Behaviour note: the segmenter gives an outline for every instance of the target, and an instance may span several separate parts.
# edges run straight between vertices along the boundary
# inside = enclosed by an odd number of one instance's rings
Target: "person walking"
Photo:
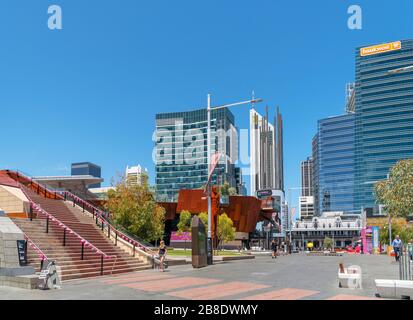
[[[273,239],[271,245],[272,255],[272,259],[276,259],[277,255],[277,252],[278,246],[275,240],[276,239]]]
[[[160,263],[160,271],[163,272],[165,271],[164,264],[165,259],[166,257],[167,251],[166,246],[164,241],[162,240],[159,247],[158,252]]]
[[[402,242],[399,236],[400,235],[396,235],[396,238],[393,240],[392,245],[394,250],[396,262],[400,261],[399,260],[402,248]]]
[[[413,239],[410,239],[410,240],[408,244],[408,252],[410,260],[413,262]]]

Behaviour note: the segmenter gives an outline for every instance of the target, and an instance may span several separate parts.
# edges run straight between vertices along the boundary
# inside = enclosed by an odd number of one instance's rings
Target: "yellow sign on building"
[[[381,44],[368,47],[361,48],[360,51],[360,55],[363,56],[367,56],[382,53],[391,51],[400,50],[401,48],[401,41],[397,41],[395,42]]]

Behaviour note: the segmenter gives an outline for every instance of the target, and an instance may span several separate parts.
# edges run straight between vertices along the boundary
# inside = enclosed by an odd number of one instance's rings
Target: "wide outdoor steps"
[[[39,215],[38,219],[12,219],[47,256],[51,260],[55,260],[57,265],[62,269],[62,279],[66,280],[89,277],[93,277],[101,275],[101,255],[95,252],[90,248],[84,247],[83,260],[81,258],[81,240],[66,230],[66,235],[65,246],[63,246],[63,238],[64,232],[62,227],[59,227],[57,223],[49,220],[49,232],[46,234],[46,217]],[[29,190],[25,189],[31,199],[56,218],[107,255],[112,257],[103,260],[103,274],[106,275],[130,272],[147,269],[152,267],[146,262],[139,258],[138,254],[134,257],[124,251],[113,243],[107,236],[107,230],[106,232],[97,227],[93,218],[83,213],[78,207],[73,207],[72,203],[61,200],[46,199]],[[29,245],[28,250],[28,262],[38,270],[40,269],[40,259],[35,251]]]

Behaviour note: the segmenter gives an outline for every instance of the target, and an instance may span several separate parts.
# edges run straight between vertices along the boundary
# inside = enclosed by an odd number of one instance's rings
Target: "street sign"
[[[271,189],[266,189],[268,190],[258,190],[257,193],[257,197],[260,198],[272,196],[273,193]]]

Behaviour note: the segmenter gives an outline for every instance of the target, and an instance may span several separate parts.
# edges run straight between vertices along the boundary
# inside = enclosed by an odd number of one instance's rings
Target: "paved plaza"
[[[170,300],[183,299],[206,300],[235,299],[282,300],[319,299],[323,300],[370,299],[375,299],[375,292],[374,279],[398,279],[398,266],[391,257],[383,256],[355,255],[331,256],[307,256],[303,254],[295,254],[288,256],[281,256],[274,260],[267,256],[260,256],[253,260],[235,261],[220,263],[210,267],[201,269],[193,269],[191,265],[175,266],[162,273],[156,270],[150,270],[126,274],[65,282],[60,290],[45,291],[35,290],[29,291],[12,288],[0,287],[0,299],[57,299],[104,300],[108,299],[137,300]],[[363,277],[363,289],[346,289],[338,287],[338,266],[341,261],[347,266],[356,265],[362,267]]]

